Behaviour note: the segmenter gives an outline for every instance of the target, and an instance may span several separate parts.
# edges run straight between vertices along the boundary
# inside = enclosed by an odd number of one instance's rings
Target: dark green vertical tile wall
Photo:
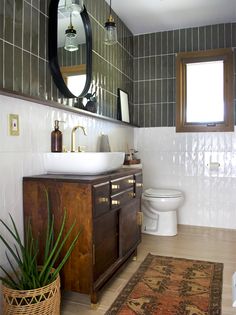
[[[23,31],[22,33],[23,23],[23,0],[17,0],[19,1],[15,1],[15,22],[14,39],[14,45],[18,47],[22,48],[22,37]]]
[[[47,45],[48,6],[51,0],[0,0],[0,88],[3,88],[45,100],[50,100],[67,103],[55,86],[51,76],[48,64]],[[117,88],[121,88],[129,93],[131,105],[133,101],[133,35],[114,12],[113,15],[117,24],[118,32],[118,44],[110,47],[105,46],[103,42],[103,26],[109,14],[109,8],[105,0],[85,0],[85,4],[90,17],[93,33],[93,73],[92,77],[93,89],[97,90],[98,113],[114,118],[117,118]]]
[[[143,127],[175,126],[176,88],[176,80],[175,57],[176,53],[184,51],[192,51],[210,49],[233,47],[235,59],[234,80],[236,81],[236,23],[226,23],[228,24],[211,25],[163,32],[134,36],[134,63],[135,67],[134,72],[134,99],[132,113],[133,111],[133,123]],[[236,105],[236,83],[234,81],[235,97],[234,102]],[[152,49],[148,52],[147,47],[155,47],[155,54]]]
[[[92,88],[97,91],[98,113],[113,118],[117,118],[117,87],[129,92],[131,108],[131,119],[133,123],[146,127],[165,126],[175,126],[175,53],[182,51],[190,51],[228,47],[233,47],[236,51],[236,23],[231,23],[205,26],[134,36],[114,12],[113,15],[117,24],[119,44],[112,46],[105,46],[103,42],[103,26],[109,14],[109,8],[105,0],[84,0],[91,20],[93,36],[93,63]],[[48,65],[47,46],[48,7],[50,0],[0,0],[0,88],[11,90],[42,99],[68,103],[62,96],[53,82]],[[236,65],[233,75],[236,79]]]
[[[2,1],[0,1],[0,38],[3,38],[3,33],[4,17],[4,2]]]
[[[107,3],[103,0],[91,1],[87,1],[87,7],[90,14],[90,18],[92,26],[93,38],[93,74],[92,81],[93,89],[97,88],[98,112],[99,114],[115,118],[117,117],[117,88],[120,88],[128,92],[131,104],[133,103],[133,35],[113,11],[113,15],[117,25],[118,35],[118,44],[113,46],[107,46],[103,44],[104,30],[104,23],[107,19],[109,14],[109,9]]]
[[[22,93],[23,80],[22,79],[22,55],[23,53],[21,49],[17,47],[14,47],[14,58],[13,56],[14,62],[14,85],[13,89],[18,92]]]
[[[78,50],[71,53],[67,51],[62,47],[58,49],[58,60],[60,65],[62,66],[66,66],[79,65],[86,63],[86,45],[84,44],[80,45]]]
[[[43,100],[47,99],[47,92],[45,88],[46,84],[46,67],[48,67],[47,55],[41,51],[46,52],[47,34],[47,23],[48,19],[47,12],[48,0],[35,1],[13,0],[1,0],[0,3],[0,74],[0,87],[12,91],[39,98]],[[51,85],[48,85],[46,89],[51,90]]]
[[[0,86],[3,86],[3,43],[4,42],[0,41]]]
[[[4,31],[4,37],[6,40],[7,41],[11,43],[13,42],[13,30],[12,17],[14,13],[13,9],[12,1],[10,0],[5,0],[4,15],[5,20]]]

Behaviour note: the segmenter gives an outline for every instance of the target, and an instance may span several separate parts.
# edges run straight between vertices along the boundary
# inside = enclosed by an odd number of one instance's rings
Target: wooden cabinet
[[[73,234],[82,226],[83,230],[72,254],[61,273],[62,285],[64,289],[91,295],[92,304],[97,302],[99,292],[105,284],[131,256],[136,254],[137,247],[141,240],[141,210],[142,174],[140,170],[130,169],[122,169],[109,175],[91,176],[42,175],[23,178],[24,221],[31,217],[34,235],[39,236],[42,241],[45,234],[45,227],[47,220],[47,208],[45,192],[45,187],[49,193],[51,209],[55,218],[55,229],[58,231],[65,208],[67,212],[67,229],[76,219],[76,227]]]
[[[100,217],[94,221],[94,241],[93,243],[94,259],[93,263],[94,267],[93,280],[95,281],[99,279],[99,277],[103,275],[106,270],[114,264],[119,258],[119,215],[117,211],[113,212],[110,212],[105,215]]]

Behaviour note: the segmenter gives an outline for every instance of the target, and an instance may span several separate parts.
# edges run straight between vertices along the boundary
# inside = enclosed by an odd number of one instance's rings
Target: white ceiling
[[[171,30],[190,27],[199,26],[232,22],[236,22],[236,0],[112,0],[112,8],[134,35],[162,31]],[[110,1],[105,0],[109,5]]]

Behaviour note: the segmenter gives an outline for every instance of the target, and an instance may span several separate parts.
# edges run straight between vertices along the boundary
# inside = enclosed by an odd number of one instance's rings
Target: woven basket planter
[[[2,284],[3,302],[3,315],[60,315],[60,278],[58,274],[57,279],[53,282],[43,287],[31,290],[15,290],[8,287]]]

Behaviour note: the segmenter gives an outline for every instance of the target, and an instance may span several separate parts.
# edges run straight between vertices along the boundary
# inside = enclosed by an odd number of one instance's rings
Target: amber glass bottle
[[[51,133],[51,152],[62,152],[62,133],[59,129],[59,121],[57,120],[55,120],[55,124],[54,129]]]

